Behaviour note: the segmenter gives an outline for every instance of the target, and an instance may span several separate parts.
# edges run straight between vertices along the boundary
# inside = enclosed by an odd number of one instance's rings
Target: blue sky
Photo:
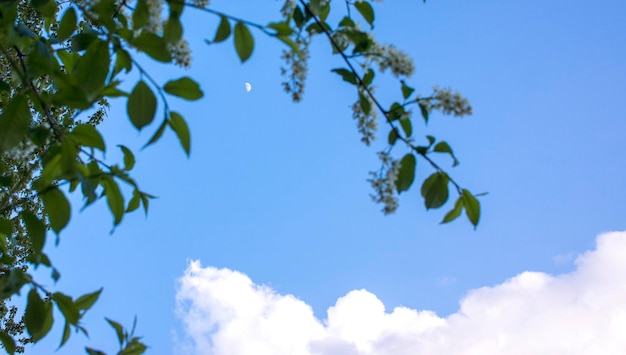
[[[398,213],[384,217],[369,196],[368,171],[379,168],[375,153],[383,146],[387,132],[382,128],[379,142],[372,147],[361,145],[349,107],[355,99],[353,89],[328,70],[343,65],[338,57],[330,57],[328,44],[320,37],[313,46],[304,101],[295,105],[280,87],[280,45],[256,32],[257,47],[250,61],[241,66],[230,42],[208,47],[202,41],[212,37],[218,22],[208,14],[187,15],[186,36],[193,47],[193,68],[186,72],[151,63],[146,65],[160,82],[187,74],[201,82],[206,97],[195,103],[173,100],[169,104],[185,115],[192,131],[192,155],[187,160],[172,134],[137,155],[136,177],[143,189],[160,197],[152,202],[147,219],[139,212],[125,217],[123,223],[110,235],[112,220],[103,202],[80,213],[77,195],[69,228],[62,233],[60,246],[46,248],[62,276],[57,288],[77,295],[105,287],[100,301],[84,320],[92,335],[89,341],[76,334],[58,354],[77,354],[85,344],[113,352],[116,338],[103,321],[105,316],[129,325],[137,314],[138,330],[154,354],[174,353],[188,335],[176,311],[176,297],[190,260],[243,273],[258,285],[266,285],[279,295],[292,295],[310,306],[318,319],[326,319],[326,310],[351,291],[365,289],[391,310],[399,306],[436,312],[441,318],[454,313],[470,290],[499,284],[527,270],[557,275],[574,271],[574,257],[595,248],[597,234],[625,229],[626,171],[622,159],[626,146],[623,95],[626,90],[626,4],[618,0],[595,3],[579,1],[519,2],[407,1],[376,3],[376,38],[397,45],[412,56],[417,70],[409,82],[425,95],[433,85],[456,88],[471,100],[475,115],[462,119],[433,116],[427,128],[415,120],[416,137],[432,134],[451,143],[461,163],[450,174],[473,192],[489,191],[481,200],[484,215],[476,231],[463,219],[446,226],[438,225],[445,210],[426,212],[417,188],[401,196]],[[113,148],[120,143],[138,150],[156,127],[136,133],[125,116],[125,102],[114,102],[103,128],[109,150],[107,159],[120,159]],[[280,2],[214,1],[212,7],[263,23],[277,17]],[[399,97],[399,86],[389,77],[380,80],[376,91],[383,103]],[[59,344],[60,323],[43,343],[29,350],[32,354],[47,354]],[[424,162],[418,162],[418,179],[432,172]],[[248,93],[243,86],[247,81],[254,87]],[[442,165],[452,164],[441,156]]]

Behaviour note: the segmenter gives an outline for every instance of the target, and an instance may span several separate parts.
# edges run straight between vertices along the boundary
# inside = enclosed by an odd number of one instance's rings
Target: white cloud
[[[279,295],[268,287],[256,285],[244,274],[226,269],[204,268],[196,261],[190,263],[179,283],[177,294],[178,313],[185,326],[185,338],[180,345],[180,353],[223,355],[360,355],[449,354],[626,354],[626,232],[599,235],[596,249],[580,255],[576,260],[576,270],[568,274],[554,276],[537,272],[524,272],[496,286],[472,290],[462,301],[458,312],[443,318],[432,312],[398,307],[387,313],[382,302],[373,294],[365,290],[355,290],[340,298],[329,310],[325,322],[316,319],[310,306],[290,295]]]

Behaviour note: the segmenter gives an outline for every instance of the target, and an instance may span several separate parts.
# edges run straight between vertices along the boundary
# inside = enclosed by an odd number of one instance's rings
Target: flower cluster
[[[146,1],[148,9],[149,17],[147,28],[150,31],[157,34],[162,31],[162,21],[161,17],[163,10],[162,6],[163,2],[162,0],[148,0]]]
[[[286,67],[281,67],[281,75],[287,77],[287,80],[282,83],[284,90],[291,95],[294,102],[298,102],[301,101],[304,90],[308,67],[310,37],[299,36],[295,41],[299,51],[289,50],[283,50],[283,54],[281,55],[281,59],[285,60]]]
[[[396,194],[396,187],[395,183],[397,179],[400,167],[400,162],[392,158],[388,152],[383,151],[378,153],[378,155],[382,163],[380,171],[376,172],[370,172],[371,178],[367,180],[371,185],[375,192],[370,195],[373,201],[384,205],[382,210],[384,214],[390,214],[395,212],[398,207],[398,200]]]
[[[209,6],[210,5],[210,1],[208,0],[193,0],[192,2],[199,7],[204,8]]]
[[[447,115],[452,114],[456,117],[461,117],[465,115],[472,115],[472,108],[469,102],[466,98],[462,97],[460,93],[456,92],[453,93],[450,88],[441,89],[436,85],[433,89],[432,99],[427,101],[427,107],[429,111],[433,109],[438,110]]]
[[[412,75],[415,70],[413,62],[410,56],[393,45],[380,45],[374,41],[372,45],[372,49],[369,54],[372,60],[377,63],[382,73],[388,69],[397,77],[402,76],[408,77]]]
[[[179,66],[188,69],[191,65],[191,50],[187,41],[187,40],[181,38],[178,42],[168,45],[168,48],[172,56],[174,63]]]
[[[369,146],[375,138],[375,134],[377,130],[377,112],[375,108],[374,103],[370,96],[365,91],[365,90],[359,87],[359,99],[352,105],[353,117],[357,122],[357,126],[358,130],[361,135],[361,141]],[[368,102],[366,103],[370,108],[368,113],[364,111],[361,97]],[[370,92],[373,92],[373,88],[370,86]]]

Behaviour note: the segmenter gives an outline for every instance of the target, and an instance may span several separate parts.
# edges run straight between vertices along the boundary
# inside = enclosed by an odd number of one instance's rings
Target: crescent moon
[[[246,82],[245,85],[246,92],[250,92],[252,88],[252,85],[250,83]]]

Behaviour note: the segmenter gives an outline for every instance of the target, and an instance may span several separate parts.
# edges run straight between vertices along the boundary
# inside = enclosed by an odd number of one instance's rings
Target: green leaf
[[[79,33],[72,37],[72,45],[71,49],[73,53],[76,53],[84,50],[88,48],[88,47],[93,41],[98,39],[98,36],[94,33],[89,32],[85,33]]]
[[[351,30],[349,31],[345,31],[345,33],[350,40],[354,45],[353,51],[352,52],[353,54],[367,52],[370,48],[373,42],[368,33],[356,30]]]
[[[0,331],[0,341],[1,341],[4,348],[7,352],[8,353],[12,355],[15,354],[16,346],[14,339],[4,331]]]
[[[389,145],[394,145],[398,138],[397,132],[395,129],[391,129],[388,136],[388,141]]]
[[[71,297],[59,292],[55,292],[52,296],[52,298],[55,302],[58,308],[64,316],[67,322],[74,325],[77,325],[80,318],[79,310],[74,303]]]
[[[86,351],[88,355],[105,355],[107,354],[99,350],[94,349],[87,347],[85,347],[85,351]]]
[[[64,330],[62,336],[61,342],[58,349],[57,350],[64,346],[64,345],[69,339],[71,334],[70,323],[66,321],[64,326]]]
[[[119,73],[123,68],[126,72],[129,72],[132,68],[132,60],[128,52],[120,48],[116,50],[116,59],[114,69],[114,74],[115,74]]]
[[[168,50],[166,42],[162,38],[151,32],[143,31],[137,38],[132,41],[132,44],[139,50],[145,53],[152,58],[158,61],[162,62],[167,63],[171,62],[172,58],[170,51]]]
[[[170,16],[164,26],[163,33],[163,38],[166,43],[175,43],[181,39],[183,34],[183,28],[180,20],[178,16]]]
[[[360,107],[362,111],[365,115],[369,115],[371,111],[371,103],[365,95],[361,94],[359,94],[359,101]]]
[[[374,17],[375,19],[375,14],[373,9],[370,3],[365,1],[358,1],[354,3],[354,5],[359,12],[368,23],[373,27]]]
[[[34,0],[30,2],[37,10],[37,11],[47,19],[49,19],[53,18],[56,13],[56,2],[51,0]]]
[[[367,71],[365,74],[362,79],[364,85],[369,86],[372,82],[374,78],[375,72],[370,68],[369,67]]]
[[[303,13],[303,10],[299,7],[301,6],[296,6],[293,12],[293,19],[295,24],[298,28],[302,28],[302,27],[305,23],[305,17]]]
[[[213,40],[213,43],[217,43],[221,42],[225,40],[230,36],[231,32],[231,28],[230,23],[227,17],[225,16],[221,16],[221,19],[216,32],[215,36]]]
[[[282,22],[276,22],[270,23],[269,22],[268,27],[273,29],[276,31],[276,35],[279,36],[290,36],[294,31],[290,26],[288,22],[284,21]]]
[[[0,80],[0,92],[10,92],[11,90],[11,86],[4,81],[5,80]]]
[[[414,88],[407,86],[404,80],[401,80],[402,88],[401,86],[403,97],[405,100],[408,99],[415,90]]]
[[[188,157],[190,153],[190,134],[188,126],[184,119],[181,115],[176,112],[171,112],[170,118],[168,122],[170,126],[174,130],[181,144]]]
[[[480,204],[478,200],[467,190],[463,188],[461,198],[462,199],[466,214],[468,218],[475,228],[479,222],[480,216]]]
[[[91,293],[86,294],[78,298],[74,303],[77,308],[81,311],[86,311],[90,309],[95,303],[98,299],[103,290],[102,288],[98,290]]]
[[[139,339],[134,338],[125,348],[118,353],[118,355],[140,355],[144,353],[146,351],[147,347],[142,343],[137,340]]]
[[[134,88],[129,97],[127,105],[127,109],[129,117],[134,126],[139,130],[151,123],[154,119],[156,111],[157,101],[155,95],[145,82],[141,79]]]
[[[72,74],[72,79],[74,83],[85,90],[89,100],[93,100],[96,94],[100,92],[104,87],[109,72],[110,58],[108,42],[97,40],[90,44],[85,55],[78,59],[74,66]]]
[[[78,124],[74,129],[70,135],[80,144],[84,146],[91,147],[99,149],[104,152],[105,150],[105,144],[103,138],[99,132],[94,126],[87,124]]]
[[[147,215],[149,204],[149,199],[151,198],[155,198],[154,196],[141,192],[140,195],[144,211],[146,215]]]
[[[21,213],[21,217],[26,227],[33,251],[34,253],[39,254],[43,248],[45,244],[46,234],[46,228],[43,222],[39,218],[29,211],[24,211]]]
[[[409,153],[402,158],[400,162],[400,167],[397,178],[396,182],[396,186],[398,193],[408,190],[414,181],[416,166],[416,159],[414,155]]]
[[[29,69],[29,74],[35,76],[39,76],[47,74],[51,72],[55,71],[58,66],[58,62],[53,57],[51,52],[47,45],[41,40],[40,40],[35,43],[34,49],[29,53],[27,58],[27,62]]]
[[[124,166],[124,170],[128,171],[133,169],[132,168],[134,167],[135,163],[135,159],[134,155],[131,150],[127,148],[128,147],[122,145],[118,145],[118,147],[122,150],[123,154]]]
[[[68,223],[70,219],[70,205],[64,194],[57,188],[53,188],[39,195],[42,200],[49,219],[51,228],[58,234]]]
[[[133,211],[137,209],[140,205],[141,197],[140,193],[136,188],[133,192],[133,195],[127,206],[126,210],[126,214]]]
[[[110,319],[106,318],[104,319],[115,329],[119,344],[123,344],[124,340],[124,331],[123,326],[119,323]]]
[[[409,118],[405,116],[400,119],[400,124],[407,138],[411,136],[412,134],[412,124],[410,118]]]
[[[8,298],[17,293],[19,293],[23,285],[27,283],[26,276],[22,270],[18,269],[10,269],[7,276],[6,272],[1,279],[0,277],[0,298],[4,299]]]
[[[420,110],[423,118],[426,123],[428,123],[429,117],[429,111],[427,105],[422,103],[419,103]]]
[[[449,146],[447,142],[443,141],[438,143],[434,146],[434,151],[436,152],[445,153],[449,154],[452,157],[453,161],[453,166],[455,166],[459,164],[459,163],[453,152],[451,147]]]
[[[449,180],[448,176],[442,172],[436,172],[426,179],[423,184],[421,189],[421,193],[425,201],[425,205],[427,209],[438,208],[442,206],[447,200],[449,196],[448,186]]]
[[[172,95],[177,96],[189,100],[197,100],[203,97],[203,93],[198,83],[192,79],[188,77],[183,77],[178,79],[168,81],[163,88],[166,92]]]
[[[146,0],[138,0],[135,5],[135,9],[132,16],[133,26],[133,30],[137,30],[145,26],[149,23],[149,17],[150,17],[148,5]]]
[[[350,70],[343,68],[337,68],[330,70],[340,75],[344,81],[348,82],[354,85],[358,85],[358,82],[355,74]]]
[[[60,276],[61,276],[59,272],[56,268],[52,268],[51,276],[55,283],[59,280]]]
[[[164,132],[165,129],[167,125],[168,120],[164,120],[155,133],[151,138],[142,148],[143,149],[144,149],[150,145],[153,144],[159,140]]]
[[[33,342],[36,342],[43,338],[50,330],[53,322],[52,305],[50,302],[44,302],[40,297],[36,290],[34,288],[28,293],[26,310],[24,316],[25,325],[31,337]]]
[[[101,182],[101,184],[104,188],[104,194],[106,194],[107,200],[108,205],[114,217],[114,225],[118,225],[121,221],[124,213],[124,200],[119,188],[118,184],[110,177],[105,177]]]
[[[73,7],[70,7],[65,13],[62,18],[59,27],[58,33],[57,33],[59,41],[63,41],[68,38],[72,35],[76,28],[77,22],[77,18],[75,10]]]
[[[6,219],[0,219],[0,234],[7,236],[11,235],[13,230],[13,225],[11,221]]]
[[[454,208],[447,213],[441,223],[442,224],[448,223],[454,220],[459,217],[463,209],[463,202],[461,197],[459,197],[455,203]]]
[[[0,153],[1,153],[10,149],[22,141],[28,132],[28,129],[31,117],[27,99],[22,95],[16,95],[11,99],[6,107],[3,107],[3,111],[0,117]]]
[[[237,53],[242,63],[249,59],[253,51],[254,47],[254,39],[247,26],[242,22],[238,22],[235,26],[234,33],[234,42]]]
[[[330,12],[330,1],[326,1],[324,5],[322,6],[318,15],[319,19],[323,22],[325,22]]]

